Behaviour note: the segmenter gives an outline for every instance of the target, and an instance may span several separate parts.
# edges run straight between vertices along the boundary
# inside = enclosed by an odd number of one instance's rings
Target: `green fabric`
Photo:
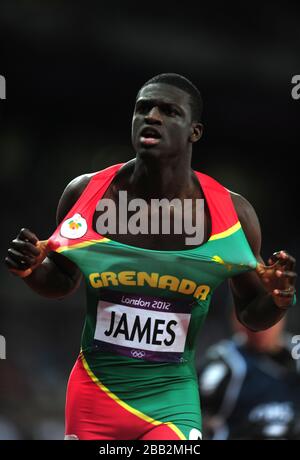
[[[256,260],[245,237],[243,230],[239,228],[236,232],[224,238],[210,240],[198,248],[180,251],[160,251],[137,248],[109,240],[99,242],[83,247],[65,250],[63,254],[78,265],[85,277],[87,298],[87,314],[82,337],[82,351],[91,369],[98,379],[122,400],[157,420],[189,425],[191,421],[197,427],[201,426],[197,378],[195,367],[195,352],[197,337],[207,315],[213,291],[221,283],[228,278],[256,268]],[[180,363],[156,362],[133,358],[110,352],[95,350],[94,341],[99,295],[104,288],[115,292],[160,297],[185,301],[191,305],[191,316],[182,359]],[[204,293],[196,298],[193,293],[187,294],[180,292],[172,285],[162,288],[158,286],[151,287],[145,282],[143,286],[136,285],[137,273],[157,274],[158,279],[165,275],[172,276],[182,287],[182,280],[186,280],[183,286],[191,286],[191,281],[197,286],[205,286]],[[124,271],[134,273],[121,279],[136,283],[135,285],[128,285],[118,281],[118,285],[108,280],[108,286],[93,287],[91,283],[91,273],[95,284],[101,280],[100,275],[105,272],[111,272],[115,281],[119,273]]]

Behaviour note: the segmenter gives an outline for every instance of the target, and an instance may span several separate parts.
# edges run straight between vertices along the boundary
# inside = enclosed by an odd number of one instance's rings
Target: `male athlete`
[[[293,302],[295,291],[295,259],[284,251],[275,252],[265,267],[260,255],[261,235],[258,219],[252,206],[242,197],[229,191],[212,178],[191,169],[192,146],[201,138],[203,127],[201,123],[202,103],[199,91],[188,79],[176,74],[161,74],[146,82],[138,93],[132,119],[132,142],[137,157],[125,164],[115,165],[93,174],[85,174],[73,180],[66,188],[58,204],[56,230],[46,243],[41,243],[35,234],[23,228],[9,248],[6,263],[9,270],[22,277],[33,290],[46,297],[61,298],[73,292],[84,276],[87,289],[87,314],[82,337],[81,350],[69,379],[66,404],[66,439],[93,440],[133,439],[152,440],[201,439],[201,419],[197,378],[194,361],[197,335],[207,314],[213,290],[223,281],[230,278],[238,317],[242,324],[253,330],[267,329],[281,319]],[[129,204],[143,198],[149,207],[144,208],[139,218],[154,217],[149,205],[153,199],[191,200],[190,216],[197,223],[198,200],[204,200],[203,240],[201,244],[187,245],[188,232],[185,227],[180,234],[175,232],[178,216],[171,204],[168,209],[172,219],[170,234],[164,234],[160,225],[158,232],[137,232],[124,231],[133,215],[131,206],[127,215],[119,201],[120,192],[126,192]],[[115,228],[99,231],[105,198],[116,205]]]

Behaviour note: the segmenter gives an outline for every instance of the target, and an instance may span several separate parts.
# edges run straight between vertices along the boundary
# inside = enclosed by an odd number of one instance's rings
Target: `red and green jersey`
[[[96,233],[92,224],[96,207],[122,164],[118,164],[101,171],[94,175],[83,193],[49,240],[50,247],[76,263],[85,277],[87,301],[87,313],[82,337],[81,358],[86,371],[101,390],[123,409],[153,423],[167,423],[180,433],[180,439],[187,439],[192,428],[200,429],[201,425],[197,380],[195,366],[195,350],[198,334],[205,320],[214,289],[226,279],[246,271],[255,269],[257,262],[250,248],[234,208],[229,192],[215,180],[204,174],[195,172],[203,191],[211,219],[212,233],[207,242],[200,246],[192,249],[166,251],[146,249],[117,242]]]

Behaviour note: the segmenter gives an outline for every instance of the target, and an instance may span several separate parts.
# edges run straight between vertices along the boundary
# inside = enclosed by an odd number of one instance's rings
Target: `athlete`
[[[85,174],[73,180],[66,188],[59,202],[57,212],[57,229],[46,242],[41,242],[32,231],[23,228],[9,248],[6,263],[9,270],[22,277],[29,287],[44,297],[62,298],[75,290],[83,277],[86,283],[87,313],[82,337],[81,350],[69,379],[66,402],[66,439],[93,440],[133,439],[152,440],[201,439],[201,419],[195,363],[195,348],[197,335],[205,319],[214,289],[223,281],[230,278],[238,316],[241,322],[253,330],[267,329],[281,319],[292,304],[295,291],[295,259],[285,251],[276,252],[265,267],[260,255],[261,235],[258,219],[252,206],[240,195],[230,192],[212,178],[191,168],[192,147],[202,136],[202,100],[198,89],[185,77],[175,74],[161,74],[146,82],[137,94],[132,123],[132,142],[136,155],[135,159],[92,174]],[[191,199],[190,215],[193,222],[197,221],[199,199],[204,201],[203,243],[187,244],[190,232],[184,227],[181,232],[174,231],[179,218],[170,203],[168,210],[171,217],[170,233],[165,234],[161,225],[158,232],[151,231],[151,202],[156,199],[178,200],[182,203]],[[136,199],[143,199],[147,204],[139,216],[140,220],[150,217],[147,232],[128,231]],[[122,191],[132,205],[127,214],[119,198]],[[103,217],[117,225],[108,225],[106,234],[98,225]],[[107,214],[103,206],[109,200],[114,203],[116,212]]]

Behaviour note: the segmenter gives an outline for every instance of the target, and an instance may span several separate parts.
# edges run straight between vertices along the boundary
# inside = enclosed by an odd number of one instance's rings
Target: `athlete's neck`
[[[137,156],[134,166],[134,169],[130,179],[130,183],[132,188],[137,194],[145,199],[158,198],[158,199],[165,198],[170,200],[175,197],[178,198],[191,196],[194,188],[193,176],[193,172],[190,165],[186,160],[180,162],[177,157],[175,160],[168,158],[167,160],[155,159],[151,158],[150,160],[142,158]]]

